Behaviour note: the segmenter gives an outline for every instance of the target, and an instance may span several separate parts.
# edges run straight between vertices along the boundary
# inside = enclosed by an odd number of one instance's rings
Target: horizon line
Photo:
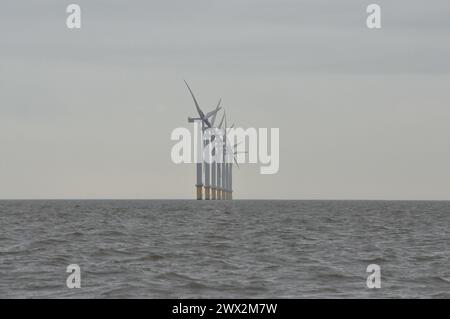
[[[439,202],[450,201],[450,199],[350,199],[352,198],[346,199],[322,198],[316,199],[309,199],[305,198],[303,199],[285,198],[287,199],[279,198],[270,198],[266,199],[252,198],[235,198],[232,200],[199,200],[192,198],[0,198],[0,201],[153,201],[187,201],[206,202],[249,201],[406,201],[417,202],[421,201],[434,202]]]

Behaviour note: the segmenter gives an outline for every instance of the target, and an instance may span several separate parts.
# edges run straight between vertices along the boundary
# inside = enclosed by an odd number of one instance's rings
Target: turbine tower
[[[188,117],[188,122],[192,123],[195,121],[201,121],[202,128],[201,132],[202,136],[204,132],[207,128],[212,128],[212,123],[208,120],[217,113],[221,109],[220,104],[216,107],[216,109],[206,114],[204,114],[200,107],[188,83],[184,80],[185,83],[191,95],[193,100],[196,107],[197,112],[199,116],[198,118],[194,118]],[[196,168],[197,171],[196,176],[196,196],[197,200],[202,200],[202,190],[203,184],[202,173],[203,151],[202,154],[201,159],[197,159]],[[205,178],[208,182],[205,181],[205,199],[207,195],[209,200],[209,165],[205,165]],[[208,178],[206,179],[206,173],[207,171]],[[206,187],[208,187],[208,191],[206,191]]]
[[[205,161],[205,199],[207,200],[216,198],[215,188],[216,170],[214,156],[215,150],[214,145],[215,137],[214,132],[209,131],[211,132],[208,139],[204,141],[205,148],[209,143],[213,147],[212,151],[213,161],[210,163]],[[211,127],[214,127],[215,119],[216,119],[217,113],[220,109],[221,100],[220,98],[215,110],[218,111],[211,117]]]
[[[218,132],[216,130],[213,135],[211,137],[211,141],[213,149],[212,150],[213,160],[211,164],[211,199],[214,200],[219,199],[220,194],[218,192],[218,181],[220,181],[221,175],[220,177],[219,166],[216,160],[216,155],[218,154],[217,145],[218,137],[214,134]],[[223,121],[223,115],[220,124],[215,128],[220,131]],[[217,113],[213,116],[212,123],[210,124],[214,124]],[[220,98],[218,105],[220,105],[221,101],[221,99]]]
[[[221,191],[223,201],[228,199],[227,184],[229,178],[228,174],[227,155],[227,121],[225,112],[224,110],[224,115],[225,123],[223,139],[223,152],[222,154],[223,156],[221,165],[222,169],[222,180]]]
[[[218,162],[215,162],[216,175],[216,179],[214,184],[212,185],[215,189],[216,193],[216,199],[219,200],[225,199],[223,197],[223,188],[222,186],[223,176],[222,161]],[[216,142],[214,146],[214,153],[218,152],[218,155],[221,155],[223,153],[220,149],[220,147],[222,147],[223,138],[222,133],[219,137],[219,141],[216,141]],[[218,128],[221,132],[225,116],[225,110],[224,113],[218,126]],[[215,157],[216,159],[216,155],[215,153]]]
[[[229,178],[228,182],[229,192],[229,197],[231,201],[233,199],[233,195],[232,176],[232,172],[233,164],[231,161],[229,164]],[[248,153],[246,152],[238,152],[237,153],[236,148],[239,143],[235,143],[237,144],[234,144],[233,149],[231,150],[233,157],[234,162],[239,169],[238,161],[237,163],[236,155],[240,153]]]
[[[232,163],[227,163],[228,167],[228,175],[229,177],[227,183],[228,181],[228,199],[231,200],[232,200],[232,191],[233,193],[232,186]]]
[[[236,165],[239,169],[238,161],[237,163],[236,155],[240,153],[248,153],[246,152],[237,152],[236,147],[241,143],[237,143],[232,146],[234,147],[225,146],[226,158],[227,159],[225,162],[226,172],[227,176],[225,181],[226,189],[225,187],[226,194],[225,192],[226,199],[232,200],[233,199],[232,192],[233,194],[232,178],[233,160]],[[234,128],[234,124],[229,127],[228,129]],[[226,143],[228,142],[227,140]]]
[[[232,192],[231,185],[232,175],[231,177],[232,171],[231,167],[232,163],[229,154],[230,154],[229,149],[227,137],[227,133],[228,129],[230,129],[234,127],[234,123],[228,128],[227,123],[225,112],[224,111],[225,123],[223,138],[223,163],[221,164],[222,168],[222,199],[228,200],[232,199],[231,192]],[[235,155],[231,152],[233,157]]]

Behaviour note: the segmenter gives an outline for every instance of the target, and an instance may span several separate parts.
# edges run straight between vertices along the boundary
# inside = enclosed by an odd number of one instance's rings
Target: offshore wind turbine
[[[229,166],[229,176],[228,183],[229,195],[229,199],[231,200],[233,199],[233,195],[232,174],[233,162],[230,161]],[[239,169],[238,161],[237,163],[236,155],[240,153],[248,153],[246,152],[240,152],[236,151],[236,146],[241,143],[236,143],[231,150],[234,162]]]
[[[216,175],[216,179],[214,180],[213,181],[213,188],[215,188],[216,195],[216,199],[218,200],[222,200],[222,169],[221,162],[215,162]],[[215,141],[214,148],[214,155],[215,153],[214,160],[218,155],[222,155],[219,147],[221,147],[221,142],[223,139],[222,135],[220,134],[219,138],[220,139]],[[219,131],[221,132],[222,127],[225,115],[225,110],[224,113],[218,126]]]
[[[226,171],[225,185],[226,199],[232,200],[233,198],[232,194],[233,192],[232,181],[232,177],[233,159],[238,168],[239,168],[239,166],[236,158],[236,154],[240,153],[235,150],[238,144],[240,144],[241,143],[236,143],[233,147],[229,147],[229,146],[225,144],[225,156],[227,160],[225,162],[225,173]],[[231,129],[234,127],[234,123],[229,127],[231,128],[226,128],[227,131],[227,129]],[[224,142],[227,143],[228,141]]]
[[[230,181],[231,177],[231,171],[229,163],[227,140],[227,130],[231,128],[235,125],[234,124],[229,128],[227,126],[227,121],[226,116],[224,111],[224,113],[225,123],[223,141],[223,162],[221,163],[222,169],[222,199],[226,200],[231,199]]]
[[[218,164],[216,161],[216,155],[217,151],[216,149],[217,141],[216,132],[213,132],[213,134],[211,137],[212,148],[212,152],[213,160],[211,164],[211,199],[214,200],[218,199],[217,187],[217,183],[218,175],[217,177],[218,169]],[[214,126],[215,121],[217,113],[213,115],[213,117],[210,123]],[[220,129],[223,119],[222,120],[217,128]],[[220,99],[217,108],[221,103],[221,99]]]
[[[226,200],[228,199],[227,192],[227,181],[229,177],[228,176],[228,171],[226,163],[227,157],[227,127],[227,121],[225,111],[224,112],[224,116],[225,124],[223,137],[222,156],[221,171],[222,175],[221,184],[221,198],[222,200]]]
[[[214,181],[216,177],[215,163],[214,156],[214,147],[212,151],[213,152],[212,157],[213,155],[213,160],[210,164],[207,160],[204,165],[205,179],[205,200],[209,200],[210,198],[215,199],[216,195],[214,185]],[[212,116],[211,121],[211,127],[213,129],[217,113],[220,109],[221,100],[220,98],[216,108],[216,113]],[[214,132],[212,132],[208,139],[204,141],[205,148],[209,143],[214,143],[215,137]]]
[[[229,163],[225,164],[227,165],[228,176],[227,181],[227,187],[228,199],[231,200],[232,200],[232,167],[232,163],[227,162]]]
[[[222,175],[221,163],[216,163],[217,176],[215,188],[216,190],[216,199],[218,200],[222,200],[222,191],[221,187]]]
[[[206,114],[204,114],[199,105],[195,96],[187,82],[184,80],[185,83],[191,95],[193,100],[196,107],[197,112],[199,116],[198,118],[194,118],[188,117],[188,123],[192,123],[195,121],[201,121],[202,129],[202,136],[205,129],[212,127],[211,122],[208,120],[217,113],[221,108],[219,104],[216,109]],[[197,159],[196,168],[197,172],[196,173],[196,196],[197,200],[202,200],[202,192],[203,182],[202,173],[203,151],[201,160]],[[208,180],[209,178],[209,172],[208,174]],[[209,185],[209,180],[208,183]]]
[[[223,191],[222,184],[223,175],[222,168],[222,163],[220,162],[216,162],[215,165],[215,169],[217,170],[216,175],[217,175],[213,185],[216,191],[216,199],[219,200],[225,199],[223,197],[222,189]],[[223,137],[224,136],[220,135],[220,141],[216,141],[215,145],[214,146],[214,153],[219,152],[218,155],[222,155],[222,151],[218,148],[223,146],[222,145]],[[225,110],[224,113],[218,126],[218,128],[221,132],[225,116]],[[216,159],[216,155],[215,153],[215,157]]]

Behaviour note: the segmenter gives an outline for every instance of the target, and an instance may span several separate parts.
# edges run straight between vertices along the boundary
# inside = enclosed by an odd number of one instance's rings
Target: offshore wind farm
[[[237,151],[235,150],[237,143],[231,148],[227,136],[227,130],[233,128],[234,124],[228,127],[226,114],[224,109],[219,125],[215,126],[218,112],[223,109],[221,105],[222,99],[220,98],[215,109],[205,114],[201,108],[196,97],[191,88],[186,80],[184,80],[186,86],[193,100],[197,113],[198,117],[188,117],[188,123],[200,122],[201,130],[201,143],[200,145],[204,147],[201,151],[201,157],[196,164],[196,177],[195,192],[197,200],[233,200],[232,176],[233,172],[233,161],[238,166],[236,158]],[[203,150],[209,146],[212,151],[212,155],[209,160],[205,158],[208,153]],[[219,154],[223,156],[215,156]]]

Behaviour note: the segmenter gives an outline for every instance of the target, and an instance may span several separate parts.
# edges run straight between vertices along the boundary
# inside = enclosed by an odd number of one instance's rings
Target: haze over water
[[[0,201],[0,297],[7,298],[199,298],[280,298],[344,297],[367,298],[379,297],[450,298],[449,246],[450,202],[354,201],[236,201],[228,202],[152,201]],[[381,266],[382,289],[367,289],[366,284],[366,266],[374,263]],[[79,264],[81,268],[81,289],[66,288],[66,267],[70,264]]]

